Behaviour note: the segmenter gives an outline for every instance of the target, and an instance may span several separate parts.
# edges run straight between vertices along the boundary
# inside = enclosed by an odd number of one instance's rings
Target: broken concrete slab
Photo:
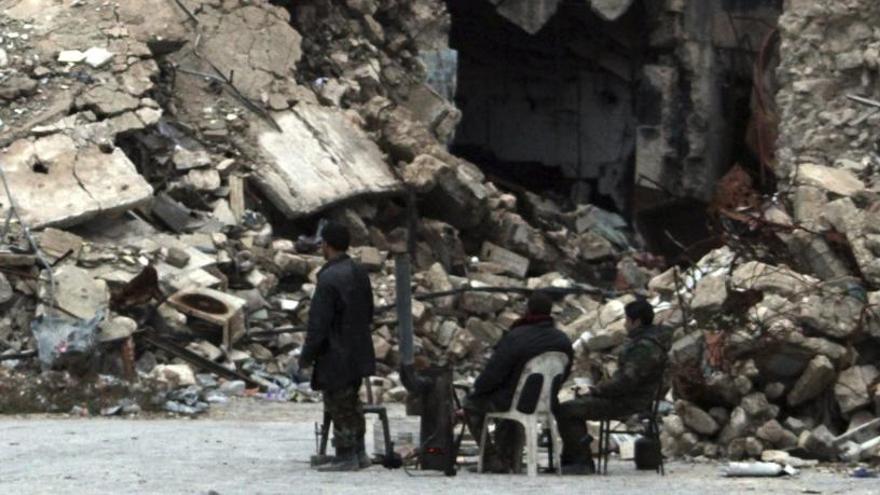
[[[263,131],[258,138],[266,162],[259,167],[254,177],[257,184],[277,208],[291,219],[308,215],[344,200],[366,194],[397,192],[402,186],[390,171],[378,146],[355,124],[348,120],[342,112],[308,104],[299,104],[289,112],[274,114],[283,132]]]
[[[734,289],[742,291],[751,290],[774,293],[784,296],[789,296],[801,293],[810,286],[819,282],[815,278],[798,273],[783,266],[772,266],[756,261],[750,261],[736,268],[731,276],[731,284]]]
[[[289,23],[290,14],[281,7],[266,5],[224,5],[215,7],[206,5],[199,9],[197,16],[202,35],[199,51],[204,58],[212,62],[222,74],[234,73],[234,84],[245,96],[258,101],[261,92],[266,91],[276,79],[289,77],[302,56],[301,43],[302,37]]]
[[[796,169],[795,176],[795,180],[798,184],[816,187],[841,196],[851,196],[857,193],[865,190],[865,184],[852,173],[844,169],[840,169],[814,164],[801,164]]]
[[[55,134],[32,141],[22,140],[14,142],[0,157],[8,181],[23,220],[33,228],[52,226],[69,226],[84,222],[100,214],[116,214],[147,203],[152,195],[152,187],[138,174],[134,165],[119,148],[114,148],[111,153],[104,153],[96,146],[77,147],[72,139],[62,134]],[[9,210],[5,200],[0,207],[0,215],[5,216]]]
[[[106,282],[100,279],[93,278],[87,270],[71,265],[66,265],[54,270],[55,292],[54,291],[55,304],[64,316],[87,320],[94,318],[99,311],[105,309],[109,306],[110,294]],[[44,273],[41,278],[41,299],[45,302],[49,302],[49,277]],[[56,311],[44,306],[42,314]]]

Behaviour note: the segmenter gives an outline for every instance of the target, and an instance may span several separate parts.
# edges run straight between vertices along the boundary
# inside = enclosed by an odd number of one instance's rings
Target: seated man
[[[646,301],[640,300],[628,304],[625,309],[628,340],[620,351],[617,371],[609,378],[588,390],[587,394],[561,404],[556,414],[563,442],[562,461],[564,474],[586,474],[593,471],[591,455],[589,448],[590,441],[585,422],[591,420],[617,419],[648,410],[660,384],[667,357],[668,347],[668,337],[664,328],[653,325],[654,314],[652,306]]]
[[[512,325],[511,329],[498,342],[488,363],[475,382],[471,394],[466,398],[464,406],[469,430],[479,443],[486,413],[509,410],[522,370],[530,359],[543,353],[556,351],[566,353],[571,361],[573,353],[572,344],[567,335],[555,327],[551,315],[552,301],[546,294],[535,291],[528,301],[527,314]],[[488,437],[485,447],[484,468],[490,472],[510,472],[514,465],[518,430],[515,423],[503,420],[496,430],[494,445]],[[563,378],[567,378],[570,364]]]

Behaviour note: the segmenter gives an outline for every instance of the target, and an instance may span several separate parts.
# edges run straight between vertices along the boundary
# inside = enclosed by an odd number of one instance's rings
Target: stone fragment
[[[827,461],[836,460],[838,452],[834,442],[834,436],[825,425],[821,425],[810,431],[808,430],[801,433],[798,442],[798,447],[803,449],[816,459]]]
[[[158,381],[169,385],[174,388],[190,386],[196,384],[195,374],[190,366],[186,364],[163,365],[156,366],[150,374],[152,378]]]
[[[356,256],[361,265],[368,271],[373,272],[380,271],[384,265],[386,257],[384,254],[374,247],[368,246],[360,247],[356,252]]]
[[[708,411],[710,415],[721,427],[726,426],[730,419],[730,412],[726,408],[722,407],[713,407]]]
[[[825,391],[825,389],[833,383],[835,378],[835,370],[833,365],[826,356],[818,355],[812,359],[788,395],[787,399],[789,406],[796,406],[816,397]]]
[[[856,177],[853,173],[846,170],[819,165],[811,164],[803,164],[797,167],[796,176],[796,182],[799,184],[807,185],[819,188],[841,196],[851,196],[866,189],[863,182]]]
[[[57,59],[58,63],[67,63],[76,64],[80,63],[85,60],[86,56],[84,52],[77,50],[64,50],[59,53]]]
[[[219,174],[215,169],[209,168],[204,168],[202,169],[193,169],[188,172],[185,179],[186,183],[195,189],[201,191],[214,191],[221,187],[221,178]]]
[[[494,244],[487,241],[483,243],[481,251],[481,257],[486,260],[501,265],[506,273],[520,278],[524,278],[528,272],[530,260],[514,252]]]
[[[4,274],[0,271],[0,307],[8,303],[13,299],[14,295],[14,291],[8,280]]]
[[[701,360],[704,345],[704,339],[703,332],[695,331],[673,342],[670,352],[670,357],[672,362],[681,365],[697,363]]]
[[[26,97],[31,96],[37,91],[38,85],[37,81],[23,75],[14,75],[0,82],[0,100],[14,100],[20,97]]]
[[[85,63],[94,68],[100,68],[112,60],[114,56],[114,54],[106,49],[101,47],[91,47],[83,53]]]
[[[761,460],[764,462],[770,462],[785,466],[787,465],[797,469],[816,466],[819,462],[816,460],[807,460],[796,457],[785,451],[779,450],[765,450],[761,455]]]
[[[180,268],[186,267],[189,263],[191,256],[187,251],[178,247],[169,247],[165,259],[167,263],[175,267]]]
[[[663,418],[662,425],[663,431],[674,437],[679,437],[686,432],[684,423],[681,417],[677,415],[668,415]]]
[[[752,260],[736,268],[732,274],[731,283],[732,287],[739,291],[753,290],[772,293],[784,296],[790,296],[804,292],[809,287],[819,281],[808,276],[797,273],[785,267],[776,267]]]
[[[210,342],[203,340],[193,342],[187,345],[187,349],[211,361],[217,361],[225,354],[222,350]]]
[[[627,333],[625,329],[618,326],[618,328],[598,328],[586,333],[581,337],[589,350],[595,352],[609,350],[622,344],[626,341]]]
[[[728,297],[726,282],[726,278],[722,275],[710,275],[703,278],[698,282],[694,291],[694,296],[691,302],[691,308],[696,312],[703,314],[713,314],[721,310]]]
[[[116,316],[112,318],[104,320],[100,325],[99,342],[109,342],[121,340],[129,337],[137,331],[138,327],[137,322],[130,318],[122,316]]]
[[[719,425],[712,416],[692,403],[684,400],[678,400],[675,404],[675,410],[687,427],[703,435],[712,435],[719,430]]]
[[[589,262],[593,262],[611,258],[617,254],[612,243],[605,238],[591,231],[583,234],[579,235],[576,241],[576,245],[578,249],[579,257],[584,260]]]
[[[39,245],[44,254],[53,260],[57,260],[63,256],[68,255],[75,259],[79,256],[80,251],[83,245],[83,239],[77,235],[61,230],[52,228],[48,228],[39,234]]]
[[[188,170],[196,168],[206,167],[212,163],[210,156],[206,150],[202,148],[191,149],[177,145],[174,149],[172,156],[173,161],[177,170]]]
[[[466,326],[467,331],[476,338],[491,346],[496,344],[503,335],[504,331],[501,327],[491,322],[472,317],[468,319]]]
[[[841,372],[838,376],[834,389],[836,399],[844,416],[849,416],[853,411],[866,406],[872,403],[872,391],[870,390],[880,374],[875,366],[869,365],[863,366],[854,366]]]
[[[766,397],[763,393],[755,392],[743,397],[740,405],[749,416],[755,418],[763,418],[775,416],[776,415],[771,414],[772,410]]]
[[[736,439],[744,437],[749,432],[751,425],[749,418],[745,411],[740,406],[733,409],[730,415],[730,419],[717,438],[721,444],[727,444]]]
[[[99,310],[106,309],[109,304],[109,292],[106,282],[92,277],[88,271],[73,265],[64,265],[54,270],[55,290],[54,294],[57,306],[64,314],[83,320],[89,320],[95,317]],[[41,286],[42,300],[49,300],[47,292],[49,288],[48,279],[44,274]]]
[[[460,309],[479,315],[488,316],[492,316],[505,307],[508,301],[508,297],[504,294],[468,291],[461,295],[459,302]]]

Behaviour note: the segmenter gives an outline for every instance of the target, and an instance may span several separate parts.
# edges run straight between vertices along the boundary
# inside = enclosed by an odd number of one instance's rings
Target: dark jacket
[[[567,378],[571,367],[573,352],[571,341],[565,333],[555,327],[552,318],[547,317],[534,322],[523,320],[504,335],[495,346],[493,354],[482,372],[476,380],[471,394],[471,398],[488,400],[501,411],[509,408],[516,390],[520,376],[525,365],[530,359],[542,353],[558,351],[568,355],[569,363],[562,381]]]
[[[622,348],[618,356],[618,368],[612,376],[598,384],[595,388],[595,395],[600,397],[619,398],[633,403],[635,407],[642,407],[653,400],[664,373],[669,345],[668,329],[658,326],[643,326],[630,331],[629,338]]]
[[[345,254],[326,263],[318,274],[317,286],[311,301],[307,334],[300,358],[300,366],[305,367],[314,365],[311,383],[312,389],[331,391],[359,384],[362,378],[375,373],[375,355],[371,336],[373,313],[373,296],[369,278],[365,270]]]

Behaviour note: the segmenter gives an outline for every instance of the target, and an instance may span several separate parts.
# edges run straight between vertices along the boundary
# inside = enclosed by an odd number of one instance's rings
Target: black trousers
[[[487,435],[486,445],[481,445],[485,453],[485,458],[490,466],[494,463],[500,463],[501,469],[513,469],[517,467],[523,442],[524,435],[519,424],[512,421],[504,420],[497,423],[494,435]],[[500,407],[489,399],[468,397],[465,401],[463,406],[467,415],[467,425],[471,434],[479,444],[486,415],[491,412],[507,411],[508,407]]]

